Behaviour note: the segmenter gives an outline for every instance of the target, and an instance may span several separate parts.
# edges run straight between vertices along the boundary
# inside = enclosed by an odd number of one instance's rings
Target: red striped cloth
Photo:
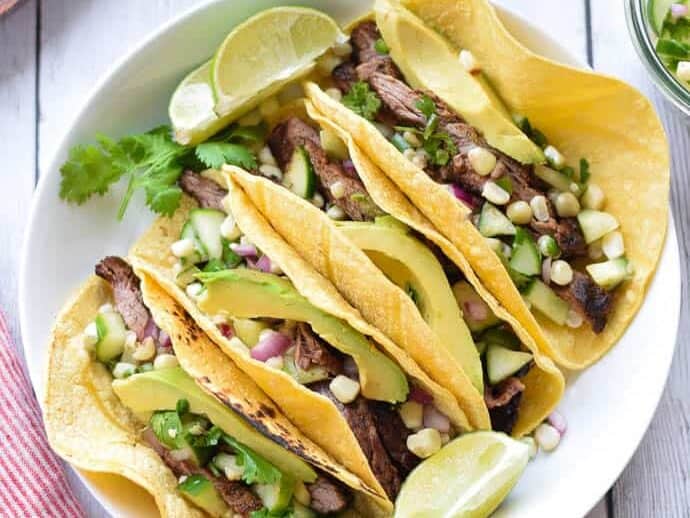
[[[61,518],[84,517],[84,512],[69,487],[62,465],[48,445],[43,426],[40,409],[23,366],[16,354],[4,316],[0,312],[0,517],[17,518],[22,517]]]

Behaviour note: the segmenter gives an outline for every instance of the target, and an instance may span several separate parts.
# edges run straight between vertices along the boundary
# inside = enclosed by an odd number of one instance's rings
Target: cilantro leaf
[[[582,184],[586,184],[590,178],[591,174],[589,170],[589,163],[585,158],[581,158],[579,163],[580,173],[580,181]]]
[[[60,170],[62,176],[59,195],[63,200],[81,205],[89,199],[94,194],[104,195],[109,189],[111,185],[120,179],[125,170],[119,163],[113,161],[108,151],[95,145],[75,146],[70,150],[68,159],[62,166]]]
[[[241,145],[232,143],[211,141],[203,143],[198,145],[195,150],[195,154],[198,159],[209,168],[217,169],[221,168],[223,164],[227,163],[247,169],[252,169],[257,166],[256,159],[252,153],[245,147]]]
[[[383,38],[380,38],[375,41],[374,47],[378,54],[388,54],[390,50]]]
[[[373,120],[375,116],[381,107],[382,103],[380,99],[375,92],[370,89],[369,84],[363,81],[358,81],[352,85],[351,89],[342,99],[343,104],[348,108],[359,115],[369,120]]]
[[[147,197],[147,205],[156,213],[170,217],[172,216],[179,206],[182,194],[182,190],[176,186],[165,187],[160,190],[147,189],[146,193]]]
[[[282,473],[275,467],[265,459],[246,446],[240,443],[230,436],[223,435],[222,440],[227,444],[232,447],[237,456],[237,464],[244,467],[242,478],[247,484],[259,483],[262,484],[272,484],[280,480]]]
[[[425,95],[421,99],[416,102],[416,106],[424,115],[428,120],[436,111],[436,106],[433,100],[429,96]]]

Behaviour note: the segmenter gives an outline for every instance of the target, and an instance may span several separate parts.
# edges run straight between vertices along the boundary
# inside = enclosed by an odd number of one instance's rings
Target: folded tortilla
[[[669,182],[668,146],[662,126],[651,104],[635,89],[616,79],[558,64],[532,53],[513,38],[501,23],[489,3],[484,0],[407,0],[404,4],[426,23],[448,39],[453,48],[470,50],[482,67],[482,72],[511,111],[526,115],[567,158],[576,159],[584,156],[590,161],[594,181],[607,193],[607,210],[617,217],[626,245],[626,254],[635,266],[634,276],[615,291],[613,311],[603,332],[597,335],[586,324],[575,329],[558,325],[529,310],[501,262],[469,219],[470,210],[441,185],[408,160],[370,123],[327,95],[314,82],[306,85],[307,94],[316,109],[348,132],[357,144],[464,257],[485,287],[533,339],[539,349],[563,367],[581,369],[593,363],[608,351],[625,331],[639,308],[660,257],[667,227]],[[424,51],[417,56],[407,56],[409,63],[418,58],[419,73],[427,73],[434,63],[422,60]],[[445,91],[452,91],[453,84],[443,84],[443,74],[435,73],[432,79]]]
[[[177,284],[170,259],[170,246],[178,239],[189,212],[195,205],[191,198],[185,196],[181,207],[172,218],[159,218],[131,249],[130,257],[136,273],[153,277],[160,286],[178,301],[208,335],[278,406],[303,433],[364,482],[384,496],[384,490],[375,476],[354,434],[345,420],[330,400],[298,383],[287,373],[272,368],[246,354],[246,349],[238,350],[219,330],[215,324]],[[346,321],[354,328],[369,337],[404,370],[407,375],[434,398],[434,403],[460,431],[474,429],[464,410],[450,392],[434,381],[404,352],[379,331],[365,322],[361,317],[338,293],[333,286],[300,257],[270,226],[248,199],[242,190],[230,183],[229,208],[241,230],[286,273],[298,291],[316,307]],[[484,428],[488,428],[488,412],[487,414]],[[222,181],[223,177],[217,174],[216,179]]]
[[[82,342],[83,329],[92,321],[100,306],[112,300],[110,284],[92,275],[60,313],[53,328],[48,357],[46,390],[43,401],[45,427],[50,445],[63,459],[81,470],[103,474],[114,477],[122,477],[141,487],[152,496],[162,516],[201,517],[206,515],[178,493],[178,480],[157,453],[140,438],[141,424],[119,400],[112,389],[112,376],[104,365],[92,359]],[[353,489],[355,509],[367,516],[383,516],[389,512],[390,505],[357,477],[339,465],[298,430],[244,372],[239,369],[198,327],[180,305],[176,302],[149,277],[141,275],[141,286],[144,300],[157,325],[171,337],[176,356],[182,367],[202,388],[245,419],[263,434]],[[144,495],[135,491],[124,496],[134,507],[147,502],[130,502],[135,498],[140,498]]]
[[[227,167],[224,171],[238,184],[273,228],[322,274],[330,279],[333,283],[369,321],[394,339],[416,337],[428,347],[443,348],[428,326],[412,302],[412,316],[407,305],[389,307],[390,301],[396,300],[401,292],[403,303],[411,302],[408,296],[390,282],[371,260],[344,236],[330,218],[307,202],[272,182],[234,167]],[[500,319],[509,324],[534,357],[536,365],[523,380],[525,389],[513,435],[520,436],[530,432],[550,414],[562,397],[565,384],[563,376],[550,359],[542,355],[531,337],[505,309],[489,293],[477,278],[464,257],[411,203],[385,174],[360,149],[349,134],[314,109],[311,103],[307,103],[307,112],[314,121],[338,135],[347,145],[351,159],[371,198],[378,207],[426,237],[438,246],[463,272],[470,283]],[[454,394],[461,390],[473,395],[477,393],[473,386],[458,385],[451,371],[458,368],[456,361],[443,359],[443,370],[429,360],[429,351],[423,351],[418,359],[419,364],[436,380],[455,388]],[[486,412],[484,402],[466,397],[459,400],[463,409],[469,404]],[[243,209],[238,217],[249,220],[252,216],[251,212]]]

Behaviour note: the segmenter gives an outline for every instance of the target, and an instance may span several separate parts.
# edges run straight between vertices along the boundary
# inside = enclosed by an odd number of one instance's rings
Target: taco
[[[371,18],[358,22],[351,30],[352,55],[332,70],[330,96],[314,83],[307,84],[307,95],[318,110],[350,133],[353,139],[468,261],[485,287],[533,338],[540,350],[567,368],[582,369],[602,356],[622,334],[640,306],[663,245],[667,221],[669,177],[667,145],[662,128],[649,102],[632,88],[616,80],[556,64],[533,54],[512,39],[485,0],[405,1],[413,12],[386,0],[378,0]],[[491,87],[516,111],[528,116],[512,116]]]
[[[207,174],[186,173],[182,178],[183,188],[198,197],[198,203],[187,197],[172,218],[160,218],[129,252],[135,271],[150,275],[188,311],[210,338],[275,401],[282,412],[312,440],[378,492],[393,501],[406,475],[420,462],[457,434],[472,428],[465,413],[451,393],[436,383],[404,352],[374,328],[365,323],[328,282],[318,274],[276,234],[238,188],[231,191],[234,220],[228,216],[223,200],[228,193]],[[406,428],[396,407],[413,401],[434,426]],[[407,444],[417,444],[411,451]]]
[[[404,324],[420,337],[430,330],[437,340],[428,345],[446,348],[452,362],[445,369],[463,369],[479,394],[483,394],[493,429],[519,435],[530,432],[554,409],[564,391],[564,378],[552,362],[540,354],[532,339],[483,288],[462,256],[428,221],[354,143],[347,133],[319,114],[307,103],[308,118],[291,115],[275,119],[262,156],[275,158],[278,171],[269,179],[262,177],[262,165],[253,174],[233,167],[224,169],[247,195],[274,229],[321,273],[325,276],[375,325],[399,339]],[[313,188],[309,201],[293,189],[289,179],[300,161],[304,162]],[[385,311],[386,301],[397,296],[410,299],[406,311]],[[418,361],[433,376],[440,370],[421,357]],[[238,208],[239,218],[248,219],[250,212]],[[341,185],[347,194],[337,195]],[[410,301],[413,308],[413,316],[407,309]],[[481,342],[479,351],[472,338]],[[282,174],[280,185],[274,178]],[[498,336],[511,336],[507,342]],[[319,196],[328,202],[318,203]]]
[[[96,276],[91,277],[59,316],[53,330],[49,356],[47,388],[44,401],[45,423],[50,444],[59,455],[79,469],[124,477],[147,491],[154,499],[162,516],[277,516],[291,509],[291,516],[310,517],[358,508],[363,514],[385,515],[388,504],[301,434],[254,383],[210,341],[181,307],[148,277],[137,278],[128,263],[117,257],[107,257],[96,266]]]

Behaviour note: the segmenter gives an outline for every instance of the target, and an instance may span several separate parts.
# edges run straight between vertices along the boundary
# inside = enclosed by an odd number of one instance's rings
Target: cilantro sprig
[[[233,449],[237,457],[237,464],[245,468],[242,478],[247,484],[259,483],[262,484],[273,484],[280,480],[282,473],[268,461],[246,446],[240,443],[228,435],[222,434],[222,440]]]
[[[363,81],[358,81],[351,86],[350,90],[342,99],[342,103],[348,108],[359,115],[369,120],[373,120],[381,107],[382,101],[375,92],[371,90],[369,84]]]
[[[252,143],[259,138],[259,130],[255,128],[232,128],[212,140],[193,147],[183,146],[174,141],[169,126],[160,126],[145,133],[132,135],[115,140],[103,135],[98,135],[95,144],[74,146],[70,151],[67,160],[61,168],[60,198],[69,203],[80,205],[87,201],[94,195],[104,196],[115,183],[123,178],[127,178],[127,188],[119,208],[117,216],[121,221],[135,192],[144,191],[148,207],[157,214],[171,216],[179,206],[182,193],[177,181],[185,167],[189,167],[190,163],[208,168],[217,168],[227,163],[250,169],[256,168],[256,158],[242,142]]]

